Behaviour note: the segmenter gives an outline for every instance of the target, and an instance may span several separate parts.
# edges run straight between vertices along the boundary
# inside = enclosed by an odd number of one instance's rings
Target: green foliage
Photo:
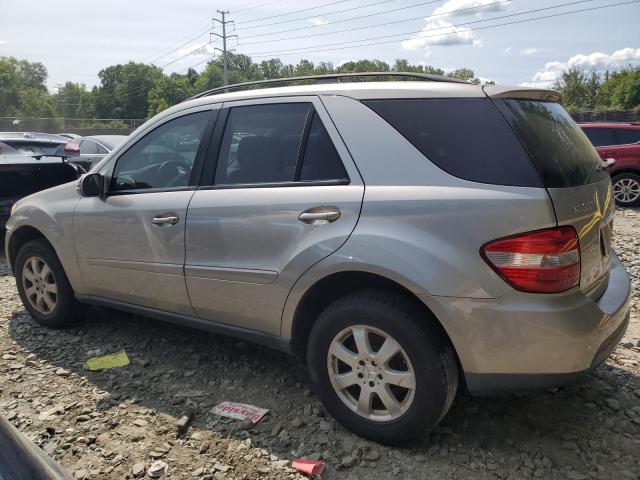
[[[640,106],[640,67],[629,67],[616,72],[607,72],[601,75],[594,71],[587,71],[577,68],[572,68],[562,73],[554,87],[563,95],[563,106],[569,111],[592,110],[598,111],[636,109]]]
[[[84,84],[67,82],[53,95],[46,88],[47,70],[41,63],[22,60],[11,57],[0,57],[0,116],[22,118],[29,117],[52,118],[44,121],[42,128],[54,131],[64,127],[59,118],[89,119],[82,126],[106,128],[127,128],[127,122],[114,121],[107,122],[92,120],[103,118],[141,119],[150,117],[202,91],[223,86],[223,63],[220,57],[209,62],[201,73],[190,67],[185,74],[166,74],[157,66],[132,62],[110,66],[97,73],[101,83],[89,91]],[[448,72],[436,67],[411,63],[405,59],[397,59],[391,64],[378,59],[349,61],[336,66],[329,62],[314,63],[304,58],[294,65],[275,58],[254,62],[249,56],[230,53],[228,57],[229,83],[234,83],[286,77],[372,71],[425,73],[439,75],[446,75],[480,84],[474,70],[463,68]],[[573,68],[563,73],[555,86],[563,95],[565,108],[571,110],[640,109],[640,67],[630,67],[602,74]]]

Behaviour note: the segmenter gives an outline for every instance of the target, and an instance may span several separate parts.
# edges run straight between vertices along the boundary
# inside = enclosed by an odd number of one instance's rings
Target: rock
[[[620,401],[615,398],[610,397],[606,399],[605,398],[605,403],[612,409],[617,411],[618,410],[620,409]]]
[[[568,472],[566,478],[569,480],[588,480],[590,476],[572,470]]]
[[[159,478],[166,474],[167,470],[168,470],[168,466],[165,462],[161,461],[156,461],[149,466],[147,474],[151,478]]]
[[[291,421],[291,425],[295,428],[298,428],[302,426],[303,425],[303,421],[298,417],[296,417]]]
[[[225,473],[232,468],[228,465],[221,464],[219,463],[215,463],[213,467],[216,471],[221,471],[219,472]]]
[[[199,449],[199,453],[202,454],[203,454],[209,451],[210,447],[210,442],[204,442],[200,445]]]
[[[148,425],[148,423],[146,420],[139,418],[133,421],[133,425],[140,427],[144,427]]]
[[[370,461],[377,461],[380,457],[380,455],[377,450],[371,449],[365,454],[364,458],[365,460]]]
[[[133,465],[131,470],[134,477],[135,478],[143,477],[146,471],[146,464],[143,462],[138,462]]]
[[[76,470],[73,475],[74,478],[79,480],[83,480],[89,477],[89,472],[85,469],[79,469],[81,470]]]
[[[76,419],[77,422],[86,422],[90,420],[91,420],[91,418],[90,416],[85,414],[86,415],[79,415]]]
[[[176,423],[177,433],[176,431],[176,436],[179,437],[185,434],[193,418],[195,411],[193,408],[189,408],[178,420]]]
[[[342,457],[341,462],[341,466],[345,468],[351,468],[358,464],[359,462],[358,457],[351,455],[347,456]]]

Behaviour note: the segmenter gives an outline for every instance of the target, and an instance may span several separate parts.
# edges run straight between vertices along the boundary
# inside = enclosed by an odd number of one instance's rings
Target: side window
[[[615,131],[618,139],[618,144],[632,144],[640,142],[640,130],[628,129],[616,129]]]
[[[98,153],[98,144],[91,140],[87,139],[81,141],[80,146],[80,153],[84,155],[93,155]]]
[[[584,128],[583,130],[591,142],[595,147],[615,145],[617,143],[615,139],[613,134],[613,130],[609,128]]]
[[[230,109],[222,140],[214,184],[242,184],[284,182],[294,180],[296,166],[307,117],[310,113],[311,103],[283,103],[236,107]]]
[[[325,180],[337,180],[348,179],[348,176],[337,152],[327,132],[318,115],[314,114],[310,129],[302,165],[300,180],[304,181]]]
[[[174,119],[167,122],[147,134],[118,158],[113,174],[112,185],[112,190],[117,191],[136,189],[165,188],[181,187],[188,186],[191,173],[199,146],[210,116],[210,111],[203,111]]]
[[[97,150],[97,154],[104,155],[108,154],[108,150],[104,147],[101,145],[96,143]]]

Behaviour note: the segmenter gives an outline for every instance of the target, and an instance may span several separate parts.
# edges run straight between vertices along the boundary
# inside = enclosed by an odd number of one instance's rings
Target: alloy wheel
[[[22,285],[26,296],[31,306],[40,314],[49,315],[55,310],[58,298],[58,290],[55,277],[50,267],[42,258],[35,256],[31,256],[25,262],[22,269]]]
[[[376,422],[393,420],[402,416],[411,406],[414,396],[416,385],[415,372],[407,354],[397,341],[389,334],[379,329],[364,325],[355,325],[346,328],[337,334],[331,342],[327,356],[327,367],[331,383],[337,395],[345,405],[362,417]]]
[[[640,182],[632,178],[623,178],[616,181],[613,188],[615,198],[619,203],[628,204],[637,201],[640,197]]]

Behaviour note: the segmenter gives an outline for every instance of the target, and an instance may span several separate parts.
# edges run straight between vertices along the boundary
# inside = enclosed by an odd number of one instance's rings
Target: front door
[[[193,315],[186,289],[183,270],[185,254],[184,244],[187,207],[198,182],[208,139],[217,110],[209,109],[178,114],[144,134],[106,167],[109,186],[105,197],[86,197],[81,199],[75,211],[74,232],[79,263],[90,295],[149,307],[170,312]]]
[[[207,186],[201,186],[193,197],[188,210],[185,272],[190,299],[198,315],[205,319],[276,335],[280,334],[281,315],[286,298],[294,283],[307,269],[339,248],[353,231],[358,220],[364,189],[362,181],[348,153],[322,105],[316,97],[299,97],[295,99],[275,99],[225,104],[216,127],[207,165],[210,169]]]

